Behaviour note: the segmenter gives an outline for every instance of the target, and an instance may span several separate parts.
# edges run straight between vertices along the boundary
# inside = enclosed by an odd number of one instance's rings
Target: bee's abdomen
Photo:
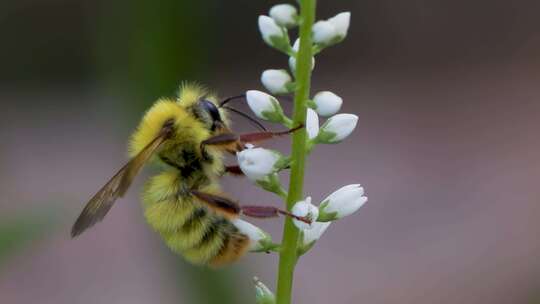
[[[240,233],[236,227],[225,217],[210,210],[196,202],[192,201],[190,197],[182,195],[177,195],[177,183],[172,183],[177,180],[172,172],[164,172],[150,180],[145,191],[144,200],[145,216],[150,226],[161,235],[168,247],[182,255],[189,261],[196,264],[208,264],[218,266],[232,262],[244,254],[249,244],[248,237]],[[170,182],[168,188],[164,183]]]

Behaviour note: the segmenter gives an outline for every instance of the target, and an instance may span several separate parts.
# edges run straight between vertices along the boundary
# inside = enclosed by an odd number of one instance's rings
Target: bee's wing
[[[89,201],[72,227],[71,236],[73,237],[77,236],[87,229],[103,219],[114,203],[116,199],[123,196],[140,170],[153,154],[165,141],[170,135],[172,131],[172,127],[165,125],[157,137],[150,142],[141,152],[134,157],[113,176]]]

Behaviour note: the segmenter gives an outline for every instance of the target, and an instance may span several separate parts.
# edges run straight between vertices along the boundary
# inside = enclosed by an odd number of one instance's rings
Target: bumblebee
[[[149,179],[144,188],[142,199],[145,219],[154,231],[158,232],[169,248],[182,256],[191,263],[215,266],[225,265],[235,261],[246,253],[252,241],[234,225],[233,221],[240,215],[265,218],[281,215],[296,217],[287,211],[267,206],[242,206],[222,192],[219,183],[220,177],[227,173],[237,175],[243,174],[238,166],[225,166],[224,157],[227,152],[232,153],[242,150],[246,142],[257,142],[294,132],[297,128],[281,132],[269,132],[259,123],[251,118],[262,130],[258,132],[239,135],[233,133],[229,127],[228,114],[232,111],[250,118],[245,114],[225,105],[230,101],[244,96],[235,96],[219,102],[216,97],[200,86],[189,84],[181,86],[177,99],[161,98],[145,113],[129,144],[129,154],[131,158],[89,201],[73,226],[71,234],[74,238],[104,218],[116,200],[124,195],[136,176],[147,162],[157,162],[163,164],[161,172]]]

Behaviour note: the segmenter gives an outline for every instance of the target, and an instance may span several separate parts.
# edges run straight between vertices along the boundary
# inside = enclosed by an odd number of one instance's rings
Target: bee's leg
[[[243,134],[239,135],[239,141],[242,143],[250,143],[263,141],[271,139],[275,137],[287,135],[292,133],[304,127],[305,126],[301,125],[294,128],[285,131],[277,132],[272,132],[268,131]]]
[[[201,149],[204,149],[205,146],[214,146],[221,147],[226,150],[232,153],[237,151],[241,151],[243,149],[240,142],[240,138],[238,135],[231,133],[223,133],[218,135],[211,137],[201,142]]]
[[[243,145],[246,143],[258,142],[263,141],[274,138],[274,137],[287,135],[299,129],[303,128],[303,124],[299,126],[285,131],[277,132],[271,132],[267,131],[243,134],[238,135],[233,133],[223,133],[209,138],[201,142],[201,148],[209,145],[216,146],[220,146],[224,147],[227,151],[234,152],[243,150]]]
[[[240,207],[242,214],[250,217],[259,218],[266,218],[275,217],[279,216],[279,214],[287,216],[301,221],[306,223],[311,224],[312,220],[304,217],[297,216],[288,211],[271,206],[262,206],[246,205]]]
[[[207,193],[195,190],[191,190],[191,194],[197,198],[201,202],[212,209],[216,210],[216,211],[231,215],[239,215],[241,212],[241,207],[234,201],[228,198],[221,196]]]
[[[191,193],[201,202],[205,204],[209,207],[219,212],[231,215],[238,215],[242,214],[246,216],[257,218],[267,218],[276,217],[280,215],[285,215],[310,224],[311,220],[304,217],[297,216],[285,210],[270,206],[255,206],[251,205],[241,206],[237,203],[225,197],[213,194],[211,194],[195,190],[191,190]]]
[[[238,165],[232,165],[228,166],[225,166],[225,173],[226,173],[237,176],[244,176],[244,174]]]

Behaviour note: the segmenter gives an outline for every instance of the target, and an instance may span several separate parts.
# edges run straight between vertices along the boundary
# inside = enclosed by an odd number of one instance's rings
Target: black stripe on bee
[[[181,168],[178,164],[175,163],[171,160],[163,156],[160,156],[160,160],[164,162],[166,164],[179,170],[180,171],[182,170],[182,166]]]
[[[179,157],[185,161],[185,164],[180,170],[181,177],[188,178],[194,174],[194,173],[202,171],[202,165],[200,159],[196,157],[195,151],[191,150],[184,149]]]
[[[182,230],[186,233],[188,233],[195,228],[195,226],[201,222],[208,214],[208,211],[204,208],[200,207],[195,209],[191,215],[182,226]]]
[[[214,219],[207,229],[200,242],[193,248],[200,248],[210,243],[214,242],[216,238],[221,238],[222,236],[220,232],[221,232],[228,222],[225,218],[221,217]]]

